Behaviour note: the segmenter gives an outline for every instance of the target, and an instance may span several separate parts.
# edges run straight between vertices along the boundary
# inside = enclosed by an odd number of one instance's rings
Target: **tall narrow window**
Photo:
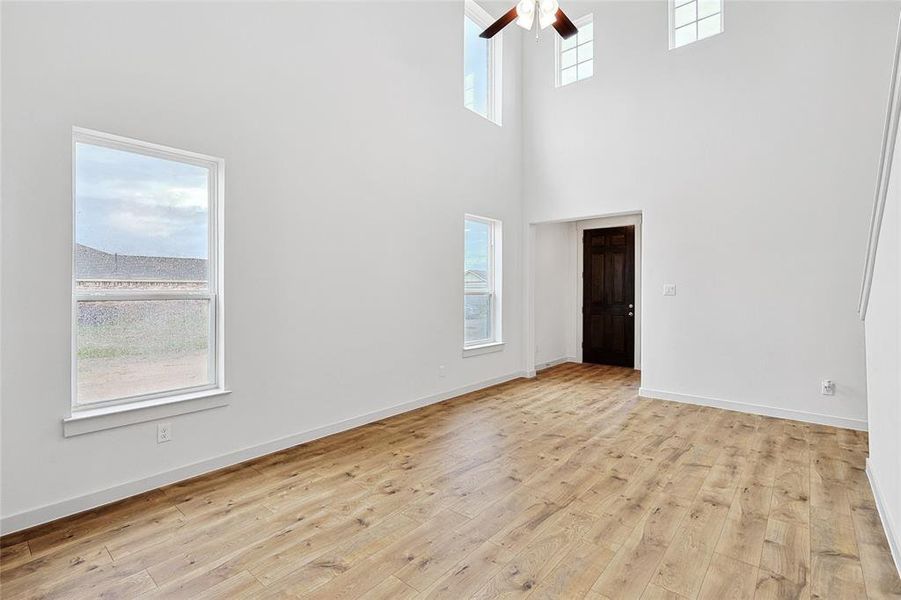
[[[221,255],[218,244],[221,221],[218,215],[223,164],[221,160],[100,133],[77,129],[73,134],[75,227],[73,293],[73,410],[151,399],[216,388],[221,385]]]
[[[496,345],[501,342],[501,303],[500,299],[501,281],[501,221],[474,216],[466,215],[464,226],[464,349]]]
[[[593,29],[593,14],[588,14],[574,21],[578,30],[578,34],[565,40],[555,35],[556,43],[556,83],[558,87],[593,77],[594,40]]]
[[[480,33],[494,21],[493,17],[472,0],[466,0],[464,6],[464,26],[463,30],[464,44],[463,105],[468,109],[499,125],[501,124],[502,90],[502,34],[500,33],[488,40],[479,37]]]
[[[669,7],[669,17],[670,49],[674,49],[715,35],[723,32],[723,0],[670,0]]]

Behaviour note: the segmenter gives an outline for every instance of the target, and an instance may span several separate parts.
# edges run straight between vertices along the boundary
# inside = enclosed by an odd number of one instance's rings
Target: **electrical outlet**
[[[663,296],[676,296],[676,284],[663,284]]]
[[[171,441],[172,437],[172,428],[171,423],[167,422],[165,423],[159,423],[157,433],[157,441],[159,444]]]
[[[827,395],[831,396],[835,394],[835,384],[832,380],[826,379],[821,382],[821,395]]]
[[[439,365],[438,370],[439,378],[445,378],[446,376],[446,370],[445,365]]]

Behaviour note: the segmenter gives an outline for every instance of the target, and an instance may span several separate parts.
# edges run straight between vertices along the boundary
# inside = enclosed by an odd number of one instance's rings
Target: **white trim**
[[[511,373],[396,405],[257,445],[118,485],[3,517],[0,521],[0,531],[4,535],[97,507],[183,480],[269,454],[383,419],[526,376],[525,371],[516,371]]]
[[[70,412],[64,422],[75,422],[82,413],[93,415],[111,406],[127,406],[142,410],[149,406],[159,406],[158,398],[167,398],[176,403],[200,395],[209,396],[211,391],[221,395],[225,388],[224,331],[224,226],[224,204],[225,166],[224,159],[104,132],[73,126],[71,142],[72,228],[70,358]],[[75,266],[76,225],[76,146],[80,143],[104,147],[205,168],[208,172],[208,270],[207,289],[202,291],[117,292],[105,293],[93,290],[79,291],[76,287]],[[77,394],[77,347],[78,303],[90,301],[137,300],[189,300],[204,299],[209,301],[210,320],[209,343],[209,371],[214,374],[211,382],[194,388],[169,390],[154,393],[79,404]],[[122,421],[137,422],[148,420],[135,415]],[[73,428],[64,425],[64,435],[69,436],[68,431]]]
[[[488,41],[489,56],[488,61],[488,84],[487,115],[482,115],[474,110],[468,109],[498,126],[502,126],[503,88],[503,32],[499,32]],[[494,22],[496,18],[473,0],[464,0],[464,17],[469,18],[484,30]],[[466,53],[464,48],[461,58]]]
[[[877,483],[878,479],[876,476],[871,460],[868,458],[866,462],[866,474],[872,490],[878,513],[882,523],[898,575],[901,576],[901,530],[897,529],[888,511],[885,500],[880,488]]]
[[[882,220],[890,181],[895,145],[901,114],[901,46],[901,17],[899,17],[899,25],[896,37],[896,44],[883,135],[882,145],[877,172],[875,196],[866,251],[863,277],[859,299],[858,314],[861,320],[865,320],[875,267],[875,262]]]
[[[220,407],[229,404],[226,396],[230,394],[229,390],[214,388],[174,395],[166,395],[156,398],[89,409],[74,410],[71,416],[63,420],[63,432],[65,438],[143,422]]]
[[[538,371],[556,366],[561,364],[568,363],[576,363],[581,361],[577,361],[575,357],[569,356],[564,356],[552,360],[541,363],[535,365],[535,370]]]
[[[862,431],[867,431],[867,421],[863,419],[852,419],[841,417],[774,407],[749,403],[725,400],[715,398],[651,389],[640,386],[638,395],[647,398],[704,406],[739,412],[837,427]]]
[[[502,342],[492,342],[483,344],[464,347],[462,354],[463,358],[497,352],[503,351],[506,343]]]

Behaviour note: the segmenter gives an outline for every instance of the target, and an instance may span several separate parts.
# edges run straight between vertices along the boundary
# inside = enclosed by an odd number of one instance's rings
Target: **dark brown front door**
[[[634,226],[584,230],[583,295],[583,362],[630,367],[634,366],[634,256]]]

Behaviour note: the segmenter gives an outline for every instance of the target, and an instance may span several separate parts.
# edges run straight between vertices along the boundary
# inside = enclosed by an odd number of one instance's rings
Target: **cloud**
[[[111,252],[160,256],[206,257],[208,236],[208,171],[201,167],[98,146],[79,144],[76,155],[76,239],[80,243]]]

